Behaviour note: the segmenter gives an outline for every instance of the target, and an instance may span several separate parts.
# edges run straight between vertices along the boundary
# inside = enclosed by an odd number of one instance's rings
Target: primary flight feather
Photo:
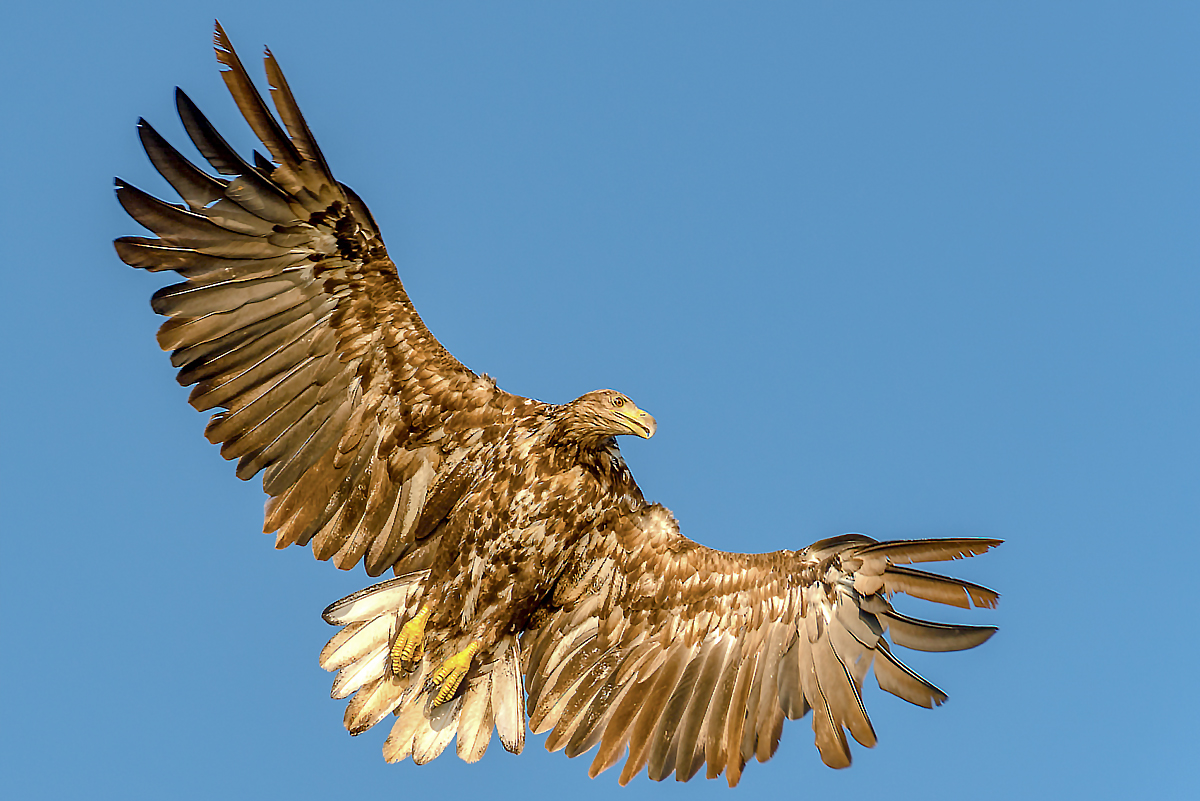
[[[684,538],[668,509],[646,501],[619,453],[616,436],[653,437],[656,421],[619,391],[597,390],[560,406],[512,395],[458,362],[431,334],[409,300],[370,213],[354,192],[334,178],[271,52],[264,59],[278,121],[258,92],[218,23],[215,40],[224,81],[268,155],[238,156],[181,89],[176,103],[188,137],[220,178],[196,168],[142,119],[137,128],[148,157],[184,202],[167,204],[118,179],[117,196],[127,212],[157,237],[123,237],[114,243],[121,259],[137,268],[175,271],[187,279],[154,294],[153,309],[169,318],[158,334],[197,410],[216,410],[205,432],[245,480],[261,472],[269,500],[264,525],[279,547],[310,544],[317,559],[397,576],[330,605],[323,617],[341,628],[321,652],[321,665],[337,672],[332,696],[349,699],[344,724],[355,735],[395,715],[383,752],[387,760],[433,760],[456,738],[461,758],[479,760],[495,731],[507,750],[521,751],[527,725],[571,757],[594,749],[593,777],[628,755],[619,778],[623,785],[644,768],[652,779],[724,776],[734,786],[750,759],[766,760],[775,752],[785,719],[811,715],[817,749],[832,768],[851,764],[847,734],[869,748],[877,740],[860,695],[871,667],[881,688],[922,707],[941,704],[946,694],[903,664],[888,643],[928,652],[972,648],[992,635],[993,627],[934,624],[902,615],[888,601],[895,592],[962,607],[996,605],[992,590],[903,565],[979,555],[999,541],[969,538],[886,542],[851,533],[792,551],[753,555],[718,552]]]

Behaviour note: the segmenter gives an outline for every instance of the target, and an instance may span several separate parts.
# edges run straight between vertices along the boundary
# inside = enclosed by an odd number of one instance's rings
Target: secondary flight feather
[[[137,130],[150,160],[183,201],[167,204],[118,179],[117,197],[128,213],[156,236],[117,239],[118,256],[133,267],[182,274],[184,281],[154,293],[152,308],[169,318],[157,335],[198,411],[216,410],[205,432],[245,480],[261,473],[268,501],[264,526],[279,546],[311,545],[316,558],[379,576],[390,569],[396,576],[330,605],[323,616],[339,630],[321,652],[321,665],[337,673],[332,696],[349,699],[344,726],[355,735],[394,715],[383,756],[422,764],[440,755],[452,741],[467,762],[480,759],[495,732],[508,751],[521,752],[526,730],[549,733],[546,747],[575,756],[594,749],[593,776],[624,759],[622,785],[644,769],[652,779],[724,776],[734,786],[748,761],[773,756],[786,718],[812,717],[816,747],[832,768],[850,765],[849,736],[869,748],[877,741],[860,693],[871,668],[881,688],[921,707],[940,705],[947,695],[900,661],[891,644],[923,651],[961,650],[984,642],[993,627],[933,624],[900,614],[889,603],[894,592],[961,607],[996,605],[993,590],[904,565],[980,555],[999,541],[969,538],[884,542],[849,533],[794,551],[741,555],[712,550],[685,538],[667,508],[647,502],[619,453],[616,436],[653,437],[656,421],[620,391],[596,390],[561,406],[512,395],[464,366],[443,348],[415,311],[366,204],[334,177],[271,51],[264,54],[273,114],[218,23],[215,49],[231,96],[266,151],[247,161],[237,154],[181,89],[176,102],[186,133],[215,175],[195,167],[142,119]]]

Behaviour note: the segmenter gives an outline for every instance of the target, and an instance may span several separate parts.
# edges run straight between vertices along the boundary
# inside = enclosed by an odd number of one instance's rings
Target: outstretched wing
[[[614,765],[629,747],[620,782],[623,786],[645,766],[651,779],[689,780],[706,763],[709,779],[725,773],[730,786],[737,784],[747,760],[771,758],[777,748],[784,718],[797,719],[812,711],[816,744],[826,765],[843,768],[851,763],[845,729],[862,745],[873,746],[877,740],[860,696],[863,680],[873,663],[879,687],[922,707],[941,705],[947,695],[899,661],[883,635],[890,630],[892,643],[921,651],[971,649],[990,637],[995,628],[928,623],[896,613],[887,598],[896,591],[960,607],[996,605],[997,593],[982,587],[900,565],[978,555],[999,544],[999,540],[963,539],[877,542],[861,535],[846,535],[814,544],[801,551],[751,555],[716,552],[684,538],[667,509],[651,505],[585,540],[553,595],[553,608],[524,639],[531,730],[550,731],[546,747],[574,756],[599,746],[590,771],[592,777]]]
[[[126,211],[159,238],[125,237],[115,242],[118,255],[129,265],[153,271],[174,270],[188,279],[154,294],[153,310],[172,318],[159,329],[159,344],[170,351],[181,385],[195,385],[189,400],[198,410],[217,409],[205,433],[227,459],[238,459],[237,475],[246,480],[263,470],[268,502],[264,530],[277,533],[277,547],[311,542],[315,555],[348,570],[363,558],[368,574],[378,575],[391,566],[419,569],[432,544],[415,548],[462,491],[471,451],[489,425],[530,409],[534,402],[499,391],[487,376],[477,376],[448,353],[426,328],[403,288],[368,209],[351,190],[335,180],[269,50],[265,59],[271,94],[286,131],[269,111],[218,23],[215,35],[217,56],[232,96],[271,158],[255,153],[253,165],[238,156],[185,94],[177,89],[177,108],[190,139],[221,178],[211,176],[188,162],[143,119],[138,132],[151,162],[182,198],[183,205],[165,203],[119,180],[116,193]]]

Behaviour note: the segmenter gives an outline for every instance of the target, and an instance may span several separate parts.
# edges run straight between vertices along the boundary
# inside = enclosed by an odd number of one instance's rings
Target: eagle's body
[[[169,318],[158,334],[197,410],[217,409],[205,433],[245,480],[263,471],[268,501],[264,526],[280,547],[310,544],[317,558],[378,576],[390,568],[396,576],[331,605],[324,619],[342,627],[321,652],[321,665],[338,673],[332,695],[350,699],[344,725],[359,734],[393,713],[397,717],[383,750],[387,760],[435,758],[456,737],[459,756],[476,761],[495,730],[507,749],[520,752],[527,724],[572,756],[596,747],[592,775],[611,766],[627,751],[622,784],[645,768],[652,778],[725,775],[732,786],[749,758],[768,759],[777,746],[784,719],[812,715],[816,743],[826,764],[842,768],[851,762],[846,732],[868,747],[876,741],[859,693],[869,669],[884,689],[919,706],[939,705],[947,696],[896,658],[888,642],[920,650],[959,650],[983,643],[995,629],[927,623],[896,613],[888,599],[897,591],[960,607],[995,605],[997,595],[986,588],[902,566],[978,555],[998,541],[966,538],[881,542],[852,533],[798,550],[755,555],[718,552],[686,539],[665,507],[647,503],[617,450],[617,435],[653,436],[655,420],[618,392],[598,389],[562,406],[514,396],[462,365],[435,340],[412,306],[366,204],[333,177],[272,55],[265,60],[279,121],[271,114],[218,25],[217,54],[233,98],[270,155],[242,160],[181,90],[176,95],[185,130],[219,178],[194,167],[142,120],[138,132],[153,164],[184,201],[168,205],[118,180],[118,199],[156,238],[124,237],[115,242],[119,256],[135,268],[177,271],[186,281],[156,292],[152,307]]]
[[[573,416],[573,406],[541,406],[534,415],[518,417],[506,426],[496,425],[493,440],[469,453],[444,483],[451,486],[460,475],[464,477],[460,484],[468,487],[439,527],[440,541],[429,565],[429,576],[423,583],[421,602],[433,608],[427,631],[454,637],[472,634],[489,647],[503,634],[522,629],[559,578],[577,544],[589,533],[608,522],[646,504],[612,437],[587,442],[565,425]],[[442,500],[435,486],[427,504]],[[407,570],[424,566],[410,563]]]

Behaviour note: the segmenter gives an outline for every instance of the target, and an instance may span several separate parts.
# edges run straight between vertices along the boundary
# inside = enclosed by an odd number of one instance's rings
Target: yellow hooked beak
[[[623,407],[617,410],[617,414],[627,421],[630,433],[648,439],[652,437],[656,430],[656,422],[654,417],[630,402]]]

